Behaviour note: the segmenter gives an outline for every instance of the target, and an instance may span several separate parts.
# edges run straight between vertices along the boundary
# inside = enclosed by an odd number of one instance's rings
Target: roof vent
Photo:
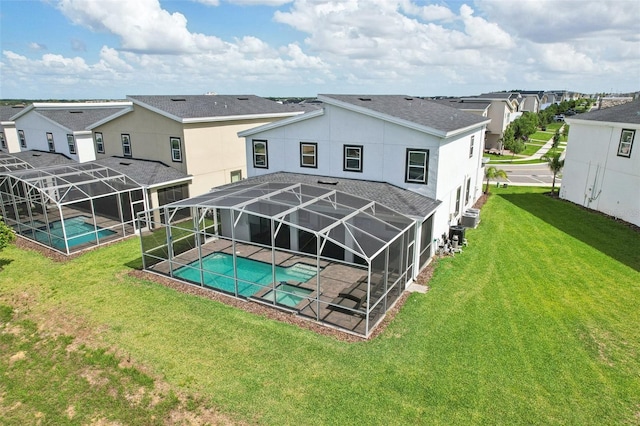
[[[365,97],[359,97],[361,98],[357,98],[361,101],[370,101],[373,99]]]
[[[128,166],[132,164],[129,162],[120,162],[119,164],[124,166]]]
[[[409,101],[413,100],[413,97],[405,97],[404,99]]]
[[[176,102],[183,102],[187,100],[184,98],[171,98],[171,101]]]
[[[73,110],[69,111],[69,113],[74,114],[80,114],[84,112],[82,111],[76,110]]]
[[[320,184],[331,185],[336,185],[339,183],[338,180],[330,180],[324,179],[320,179],[316,182]]]
[[[241,100],[247,100],[250,98],[246,97],[239,97],[236,99]]]

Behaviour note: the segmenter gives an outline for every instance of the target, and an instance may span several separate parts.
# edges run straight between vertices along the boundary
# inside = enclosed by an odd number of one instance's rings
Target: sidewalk
[[[519,157],[511,159],[499,160],[492,160],[490,164],[497,164],[508,163],[511,165],[517,165],[518,162],[523,161],[540,159],[552,148],[553,144],[553,135],[549,140],[532,155],[527,157]],[[564,123],[558,130],[561,134],[564,127]]]

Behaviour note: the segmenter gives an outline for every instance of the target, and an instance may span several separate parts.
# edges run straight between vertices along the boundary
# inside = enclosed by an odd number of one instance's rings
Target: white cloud
[[[29,45],[29,49],[37,51],[46,50],[47,50],[47,46],[46,45],[34,42],[30,42]]]

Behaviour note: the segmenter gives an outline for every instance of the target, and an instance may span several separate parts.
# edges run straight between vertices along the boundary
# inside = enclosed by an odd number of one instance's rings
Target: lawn
[[[566,425],[639,424],[640,416],[640,234],[614,221],[543,194],[548,188],[491,188],[492,194],[482,210],[480,227],[466,232],[469,243],[463,253],[439,260],[427,294],[413,294],[385,331],[371,342],[347,343],[128,276],[129,266],[139,264],[139,240],[133,239],[95,250],[65,263],[55,263],[37,253],[10,247],[0,253],[0,406],[3,424],[43,423],[48,424],[171,424],[193,418],[214,423],[227,421],[266,424],[546,424]],[[55,387],[35,378],[51,377]]]

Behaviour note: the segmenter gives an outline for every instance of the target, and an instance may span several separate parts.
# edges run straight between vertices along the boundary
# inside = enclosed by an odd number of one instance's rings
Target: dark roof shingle
[[[98,164],[108,167],[124,174],[142,186],[151,186],[187,178],[190,176],[158,161],[134,159],[114,156],[102,158],[92,162]]]
[[[72,131],[79,131],[86,130],[88,127],[125,109],[123,106],[116,108],[75,108],[53,109],[36,109],[37,113],[42,115]]]
[[[422,98],[400,95],[320,95],[321,99],[328,98],[371,110],[388,116],[393,117],[445,133],[470,127],[487,121],[489,119],[474,114],[461,111],[455,108]]]
[[[253,95],[216,95],[156,96],[134,95],[127,98],[135,103],[141,103],[181,119],[196,119],[201,118],[251,115],[293,113],[305,111],[312,107],[305,107],[298,104],[288,104],[284,105],[271,100]]]
[[[635,100],[624,104],[604,109],[596,110],[581,114],[567,118],[574,119],[594,121],[611,122],[636,124],[640,124],[640,100]]]
[[[274,182],[279,183],[300,183],[327,188],[331,188],[352,195],[377,202],[400,213],[410,216],[423,218],[432,213],[441,202],[419,194],[384,182],[380,182],[312,175],[283,172],[278,172],[249,178],[239,182],[214,188],[231,187],[238,184]]]

